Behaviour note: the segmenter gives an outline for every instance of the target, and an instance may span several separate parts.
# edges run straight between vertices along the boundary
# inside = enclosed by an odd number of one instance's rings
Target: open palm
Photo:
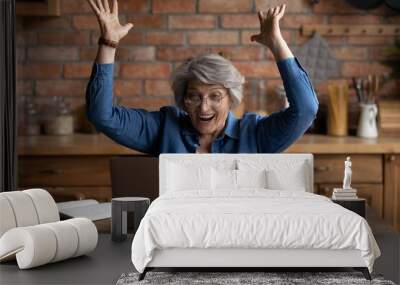
[[[117,0],[113,0],[112,12],[110,9],[108,0],[87,0],[95,13],[97,17],[100,27],[101,31],[101,35],[106,39],[118,42],[122,38],[126,35],[133,26],[134,24],[130,23],[123,25],[121,25],[118,18],[118,5]]]
[[[282,38],[279,25],[279,21],[283,16],[285,11],[286,5],[282,3],[282,5],[270,8],[266,11],[258,11],[258,15],[260,22],[260,33],[255,35],[251,35],[251,41],[256,41],[269,47],[273,46],[273,43]]]

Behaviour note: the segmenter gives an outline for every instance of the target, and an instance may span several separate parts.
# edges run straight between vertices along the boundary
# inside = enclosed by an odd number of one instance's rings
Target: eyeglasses
[[[208,96],[203,97],[197,94],[188,94],[188,95],[184,97],[184,103],[185,103],[187,107],[192,108],[199,107],[202,103],[203,100],[206,100],[207,104],[211,107],[212,107],[216,108],[220,106],[223,98],[227,96],[227,95],[212,94]]]

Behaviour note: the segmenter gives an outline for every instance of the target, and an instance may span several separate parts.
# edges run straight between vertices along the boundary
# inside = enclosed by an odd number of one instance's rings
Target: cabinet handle
[[[332,170],[332,167],[328,165],[326,166],[318,166],[313,168],[317,171],[328,171]]]
[[[390,161],[395,161],[396,160],[396,156],[394,155],[390,155],[389,158]]]

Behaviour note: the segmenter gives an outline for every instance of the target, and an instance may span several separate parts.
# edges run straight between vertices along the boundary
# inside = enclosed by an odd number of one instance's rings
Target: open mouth
[[[210,116],[201,116],[198,118],[202,121],[211,121],[215,116],[216,115],[212,115]]]

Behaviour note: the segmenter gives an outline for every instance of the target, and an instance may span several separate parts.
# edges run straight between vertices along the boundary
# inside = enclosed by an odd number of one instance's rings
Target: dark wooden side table
[[[345,208],[354,212],[358,214],[364,218],[366,218],[366,199],[360,198],[356,198],[358,199],[351,199],[353,200],[347,199],[349,200],[336,199],[332,199],[333,202],[340,205]]]
[[[128,212],[134,212],[134,233],[135,233],[150,204],[150,199],[142,197],[121,197],[117,198],[113,198],[111,203],[112,213],[111,237],[113,241],[122,241],[127,238],[128,230]]]

